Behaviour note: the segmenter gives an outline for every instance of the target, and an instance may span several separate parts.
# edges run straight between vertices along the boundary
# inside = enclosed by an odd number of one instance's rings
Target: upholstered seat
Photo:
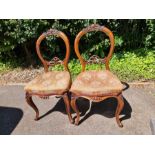
[[[25,91],[27,91],[31,93],[42,94],[48,95],[49,94],[55,94],[60,95],[67,91],[70,87],[70,75],[68,71],[52,71],[50,72],[44,73],[41,75],[40,75],[33,80],[28,83],[25,87]]]
[[[70,91],[73,93],[78,95],[78,94],[82,95],[91,96],[102,96],[108,94],[121,92],[123,88],[123,86],[120,81],[114,74],[107,70],[103,71],[100,71],[93,70],[89,71],[85,71],[79,74],[75,80],[74,81],[71,87]]]

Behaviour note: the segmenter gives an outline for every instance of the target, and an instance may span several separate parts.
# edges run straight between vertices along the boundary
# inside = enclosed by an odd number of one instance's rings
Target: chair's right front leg
[[[70,123],[73,124],[73,120],[71,115],[70,106],[70,102],[68,96],[68,94],[66,92],[63,96],[63,97],[65,104],[66,108],[66,112],[67,112]]]
[[[77,117],[75,121],[75,125],[78,125],[79,123],[80,118],[80,114],[76,104],[76,97],[73,97],[72,95],[71,100],[71,106],[74,111],[75,112],[76,112]]]
[[[26,91],[26,96],[25,97],[28,104],[33,108],[36,113],[35,121],[36,120],[40,119],[39,118],[39,111],[35,104],[34,103],[32,99],[32,96],[27,92]]]

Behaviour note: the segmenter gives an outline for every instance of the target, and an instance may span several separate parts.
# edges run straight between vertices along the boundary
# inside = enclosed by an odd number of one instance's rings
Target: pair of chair
[[[66,106],[66,111],[68,115],[69,121],[78,125],[80,120],[80,114],[78,108],[76,104],[76,98],[82,97],[95,102],[99,102],[110,97],[116,98],[118,102],[116,111],[115,115],[117,123],[119,127],[123,127],[123,126],[119,118],[119,116],[124,106],[124,103],[122,95],[123,86],[120,81],[110,70],[109,66],[109,62],[112,56],[114,49],[114,38],[113,34],[109,29],[104,26],[101,26],[97,24],[93,24],[79,32],[75,39],[74,47],[76,54],[79,59],[82,66],[82,71],[76,78],[72,84],[70,73],[68,68],[68,64],[70,53],[70,48],[69,41],[66,35],[62,32],[55,29],[51,29],[41,35],[38,39],[36,43],[36,50],[39,57],[43,64],[45,72],[41,75],[37,77],[26,85],[24,89],[25,89],[26,93],[26,100],[29,105],[35,110],[36,114],[35,120],[39,120],[39,111],[32,99],[33,94],[34,95],[44,98],[54,95],[62,97]],[[108,56],[102,59],[97,56],[93,56],[87,61],[80,55],[79,48],[79,42],[81,37],[87,33],[92,31],[101,31],[105,33],[109,37],[110,43],[110,50]],[[40,50],[40,44],[48,35],[54,35],[62,38],[65,43],[66,47],[66,55],[63,61],[56,57],[55,57],[50,61],[46,61],[42,56]],[[93,63],[105,63],[106,71],[97,70],[85,71],[86,64]],[[56,64],[62,64],[64,67],[64,71],[48,71],[49,66],[52,66]],[[74,110],[77,116],[75,122],[73,119],[70,110],[70,106]],[[67,93],[71,92],[71,101],[69,98]]]

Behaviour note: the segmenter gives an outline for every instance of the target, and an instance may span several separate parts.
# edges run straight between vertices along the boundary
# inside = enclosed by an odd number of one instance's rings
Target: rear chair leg
[[[74,111],[76,112],[77,116],[76,120],[75,121],[75,125],[78,125],[79,123],[80,118],[80,114],[76,104],[76,99],[77,98],[73,97],[71,99],[71,105]]]
[[[119,117],[120,114],[124,106],[124,101],[121,93],[117,98],[118,103],[115,115],[118,126],[122,128],[123,126],[123,125],[120,120]]]
[[[66,108],[66,112],[67,112],[70,123],[73,124],[73,122],[74,122],[72,117],[71,114],[70,108],[70,104],[69,100],[68,95],[66,92],[63,96],[64,101]]]
[[[39,111],[35,104],[34,103],[32,99],[32,96],[27,92],[26,91],[26,96],[25,97],[28,104],[33,108],[36,113],[35,121],[36,119],[36,122],[39,118]]]

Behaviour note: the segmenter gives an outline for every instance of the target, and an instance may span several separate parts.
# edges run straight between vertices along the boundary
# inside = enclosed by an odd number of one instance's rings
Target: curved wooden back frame
[[[87,63],[81,55],[79,51],[79,42],[82,36],[89,32],[96,31],[101,31],[103,32],[109,37],[110,41],[110,49],[107,57],[104,58],[105,65],[107,70],[110,70],[109,66],[109,62],[112,56],[114,49],[114,36],[112,32],[113,31],[111,31],[107,28],[105,26],[101,26],[97,24],[93,24],[89,26],[80,31],[76,37],[75,41],[74,42],[74,47],[76,54],[79,59],[82,66],[82,72],[85,71],[85,67]]]
[[[69,71],[68,68],[68,64],[70,53],[70,48],[69,41],[66,35],[62,32],[55,29],[51,29],[41,35],[38,39],[36,43],[36,50],[38,55],[40,59],[43,64],[45,72],[49,72],[48,71],[49,66],[52,66],[56,64],[62,64],[64,65],[64,69],[67,71]],[[42,57],[40,49],[40,45],[43,40],[48,36],[51,36],[49,35],[53,35],[57,37],[61,37],[65,43],[66,49],[66,55],[64,60],[62,62],[59,58],[55,57],[54,57],[52,61],[47,61]]]

